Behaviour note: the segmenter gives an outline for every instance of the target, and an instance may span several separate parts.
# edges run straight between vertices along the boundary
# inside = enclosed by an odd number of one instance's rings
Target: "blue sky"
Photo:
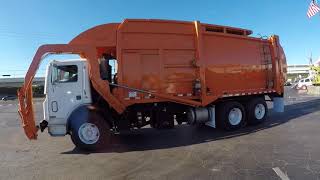
[[[314,59],[318,59],[320,55],[320,16],[318,15],[311,19],[305,17],[310,0],[235,0],[231,1],[221,0],[194,1],[154,0],[103,0],[99,1],[79,0],[50,0],[2,0],[0,8],[0,61],[2,65],[0,67],[0,74],[13,72],[24,73],[27,69],[37,48],[42,44],[67,43],[78,34],[85,30],[97,25],[112,22],[120,22],[126,18],[145,18],[187,20],[199,20],[206,23],[232,26],[250,29],[254,31],[253,35],[261,34],[266,35],[276,34],[280,36],[281,43],[285,50],[289,64],[308,64],[307,58],[312,51]],[[40,66],[41,71],[46,67]]]

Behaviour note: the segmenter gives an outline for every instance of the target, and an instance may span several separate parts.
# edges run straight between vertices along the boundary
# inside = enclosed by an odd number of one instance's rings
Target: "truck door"
[[[57,124],[65,125],[69,114],[78,106],[83,102],[83,71],[82,72],[83,66],[80,62],[79,64],[68,64],[54,65],[52,69],[51,84],[50,92],[51,93],[47,94],[48,102],[49,120],[50,118],[49,124]]]

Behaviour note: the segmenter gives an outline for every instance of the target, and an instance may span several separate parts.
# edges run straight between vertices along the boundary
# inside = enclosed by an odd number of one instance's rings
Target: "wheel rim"
[[[255,118],[259,120],[260,120],[265,116],[266,110],[264,105],[262,104],[257,104],[255,108]]]
[[[78,131],[78,134],[81,141],[86,144],[93,144],[97,142],[99,140],[100,134],[98,127],[94,124],[90,123],[85,123],[81,125]]]
[[[242,113],[241,109],[237,108],[233,108],[229,113],[229,114],[228,118],[231,125],[236,125],[240,124],[240,123],[242,119]]]

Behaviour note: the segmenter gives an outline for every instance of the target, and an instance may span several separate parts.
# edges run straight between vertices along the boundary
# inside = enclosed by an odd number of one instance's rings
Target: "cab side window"
[[[54,67],[53,76],[52,75],[53,79],[52,80],[57,83],[61,83],[76,82],[78,81],[78,69],[76,65],[65,65],[63,66],[58,66]]]

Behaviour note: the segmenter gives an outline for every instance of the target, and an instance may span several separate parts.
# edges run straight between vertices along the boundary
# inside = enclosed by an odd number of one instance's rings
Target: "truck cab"
[[[67,134],[67,122],[68,118],[73,111],[79,107],[87,104],[91,104],[92,100],[91,95],[90,84],[88,75],[87,62],[83,59],[76,59],[78,60],[57,61],[55,60],[50,63],[47,67],[45,83],[45,93],[46,97],[43,104],[44,114],[44,119],[48,124],[48,130],[51,136],[59,136]]]

